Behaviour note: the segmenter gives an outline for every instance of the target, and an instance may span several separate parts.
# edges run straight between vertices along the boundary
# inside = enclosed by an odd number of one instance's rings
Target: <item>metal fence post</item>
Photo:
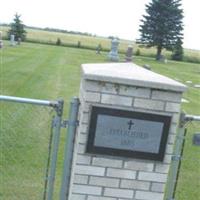
[[[52,146],[53,148],[51,154],[51,158],[50,171],[48,181],[48,185],[47,200],[52,200],[53,198],[54,183],[55,179],[56,169],[57,157],[59,144],[60,136],[60,132],[62,121],[63,107],[64,101],[62,100],[58,100],[58,104],[55,108],[57,114],[55,118],[54,119],[54,126],[53,137]]]
[[[170,175],[168,181],[167,189],[166,194],[166,200],[175,200],[174,197],[175,188],[177,181],[177,177],[179,169],[179,165],[181,160],[181,156],[182,148],[185,136],[185,132],[186,130],[184,126],[185,124],[185,114],[183,113],[181,113],[180,119],[180,123],[178,129],[178,131],[175,143],[174,153],[172,157],[172,162],[170,170]]]
[[[73,155],[73,151],[74,143],[76,128],[78,124],[77,118],[78,114],[79,102],[79,99],[76,97],[75,96],[71,102],[69,115],[68,126],[67,136],[66,138],[64,154],[64,163],[62,179],[62,183],[60,193],[60,200],[68,200],[69,190],[70,185],[71,171]]]

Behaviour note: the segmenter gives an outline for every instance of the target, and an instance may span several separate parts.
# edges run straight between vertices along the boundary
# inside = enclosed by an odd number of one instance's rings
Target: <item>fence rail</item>
[[[33,200],[38,199],[49,200],[53,200],[54,184],[56,169],[57,158],[59,143],[60,131],[62,119],[63,107],[63,100],[53,101],[6,96],[0,95],[0,147],[1,155],[0,172],[1,176],[0,187],[0,199],[13,200],[19,200],[26,199]]]

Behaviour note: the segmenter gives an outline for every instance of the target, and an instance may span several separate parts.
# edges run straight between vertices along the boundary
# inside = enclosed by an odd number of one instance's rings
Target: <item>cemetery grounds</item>
[[[50,31],[40,30],[36,29],[26,28],[27,33],[27,37],[26,40],[33,43],[40,43],[53,44],[55,45],[58,38],[60,38],[62,44],[68,46],[72,46],[77,47],[78,43],[80,42],[82,48],[96,49],[96,48],[100,43],[101,45],[103,50],[109,51],[110,47],[110,39],[106,38],[107,37],[94,36],[78,35],[80,34],[63,33]],[[133,43],[134,54],[138,50],[140,50],[140,54],[141,56],[154,57],[156,53],[156,48],[152,47],[153,48],[145,48],[139,45],[134,43],[133,41],[125,40],[120,39],[119,50],[119,52],[125,53],[128,45]],[[192,61],[194,63],[200,63],[200,50],[184,49],[184,59],[188,61]],[[4,39],[9,28],[6,26],[1,26],[0,24],[0,29],[3,33],[3,34]],[[165,55],[167,59],[170,59],[171,55],[170,51],[163,50],[163,55]]]
[[[8,42],[5,42],[5,47],[0,50],[0,94],[4,95],[44,99],[55,99],[62,97],[65,102],[64,116],[67,116],[70,101],[73,96],[78,96],[80,80],[80,66],[84,63],[98,63],[107,62],[107,53],[102,52],[102,53],[98,55],[94,52],[96,51],[65,47],[61,47],[46,45],[26,43],[22,43],[20,46],[10,47]],[[190,103],[183,103],[182,108],[187,114],[200,115],[200,89],[193,86],[196,84],[200,84],[200,65],[191,63],[167,61],[169,63],[158,63],[153,58],[141,57],[135,57],[134,62],[139,65],[147,64],[151,66],[153,71],[165,75],[188,85],[189,89],[184,95],[184,98]],[[193,123],[188,125],[188,131],[185,144],[184,154],[187,159],[183,159],[176,193],[176,200],[197,200],[200,196],[200,148],[192,145],[192,137],[194,132],[200,131],[200,123]],[[63,150],[65,134],[61,133],[61,142],[58,161],[57,177],[61,177]],[[56,192],[59,193],[58,189],[60,180],[58,178],[56,186]],[[30,166],[33,158],[29,154]],[[10,190],[15,191],[15,184],[14,184]],[[120,55],[122,61],[125,57],[124,55]],[[19,141],[24,144],[25,138]],[[190,81],[193,83],[186,83],[186,81]],[[33,123],[37,119],[33,118]],[[26,153],[26,148],[22,150]],[[37,180],[37,175],[33,178]],[[2,194],[0,192],[0,200]]]

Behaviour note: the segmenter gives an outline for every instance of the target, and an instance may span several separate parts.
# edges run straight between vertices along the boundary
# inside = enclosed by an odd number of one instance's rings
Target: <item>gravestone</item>
[[[193,145],[200,146],[200,133],[195,133],[193,137]]]
[[[3,48],[3,44],[2,35],[2,31],[0,31],[0,49]]]
[[[69,196],[70,200],[139,200],[164,200],[164,192],[172,157],[177,125],[178,124],[182,94],[186,89],[186,86],[178,82],[161,75],[148,70],[131,63],[106,63],[104,64],[86,64],[82,65],[82,77],[80,91],[80,105],[79,116],[80,124],[77,130],[74,149]]]
[[[133,58],[132,59],[133,53],[133,46],[131,45],[129,45],[126,52],[126,60],[127,62],[131,62]]]
[[[17,41],[17,44],[20,45],[21,43],[21,38],[19,37]]]
[[[99,44],[96,49],[96,53],[99,54],[101,54],[101,50],[102,50],[101,44]]]
[[[11,46],[15,46],[16,45],[15,40],[15,35],[11,34],[10,37],[10,44]]]
[[[119,40],[117,39],[113,39],[111,42],[111,50],[108,55],[109,60],[112,61],[118,62],[119,61],[118,50]]]

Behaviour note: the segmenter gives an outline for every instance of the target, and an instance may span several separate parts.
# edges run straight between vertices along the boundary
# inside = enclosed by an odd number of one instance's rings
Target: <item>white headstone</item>
[[[118,50],[119,40],[117,39],[113,39],[111,42],[111,50],[108,55],[109,60],[117,62],[119,61]]]
[[[10,36],[10,44],[11,46],[15,46],[16,45],[15,40],[15,36],[16,35],[12,34]]]

